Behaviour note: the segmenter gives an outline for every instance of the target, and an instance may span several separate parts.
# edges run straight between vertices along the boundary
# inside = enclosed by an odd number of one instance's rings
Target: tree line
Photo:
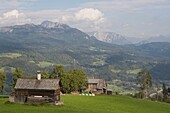
[[[14,91],[14,88],[18,78],[21,78],[23,76],[23,72],[21,68],[16,68],[14,72],[12,72],[12,80],[10,84],[9,83],[11,91]],[[8,84],[5,83],[7,79],[7,75],[4,73],[6,72],[0,71],[0,94],[4,94],[5,92],[5,86]]]
[[[169,95],[170,97],[169,93],[170,95],[170,88],[167,88],[165,84],[162,85],[162,88],[158,88],[158,84],[155,86],[157,86],[156,89],[156,93],[151,93],[151,89],[153,84],[152,81],[152,77],[150,73],[147,69],[145,69],[141,70],[138,74],[137,79],[137,84],[139,87],[139,92],[135,94],[135,97],[140,98],[150,99],[153,100],[166,102],[170,102]],[[152,98],[151,94],[155,94],[154,95]]]
[[[77,69],[66,71],[64,70],[64,66],[62,65],[55,65],[53,68],[52,72],[48,71],[43,71],[41,72],[42,78],[54,79],[60,79],[61,92],[62,91],[64,93],[70,93],[75,91],[75,92],[77,91],[81,92],[81,91],[86,89],[87,85],[87,78],[86,73],[82,70]],[[20,68],[16,68],[12,73],[12,80],[10,86],[12,93],[14,90],[14,88],[18,78],[35,78],[32,76],[24,76],[23,74],[23,70]],[[6,78],[7,78],[5,73],[4,72],[0,72],[0,94],[3,94],[5,91],[5,85]]]

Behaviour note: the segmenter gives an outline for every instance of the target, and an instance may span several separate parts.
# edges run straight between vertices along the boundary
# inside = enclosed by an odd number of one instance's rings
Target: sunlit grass
[[[135,69],[133,70],[127,70],[127,73],[130,74],[137,74],[142,70],[140,69]]]
[[[110,70],[114,73],[118,73],[122,71],[120,70],[112,69]]]
[[[170,113],[170,104],[163,103],[150,101],[138,99],[136,99],[128,97],[118,96],[114,96],[102,95],[93,97],[91,96],[82,96],[76,95],[78,96],[70,95],[66,95],[61,97],[64,104],[63,106],[45,105],[40,105],[36,106],[30,105],[10,104],[6,104],[4,103],[8,100],[5,98],[0,98],[0,113]]]
[[[2,57],[9,58],[13,58],[11,59],[15,58],[23,56],[21,55],[23,54],[15,53],[2,53],[1,55],[0,53],[0,58],[4,58]]]
[[[48,67],[54,65],[53,63],[49,62],[48,62],[42,61],[44,62],[39,62],[38,66],[44,68],[44,67]]]

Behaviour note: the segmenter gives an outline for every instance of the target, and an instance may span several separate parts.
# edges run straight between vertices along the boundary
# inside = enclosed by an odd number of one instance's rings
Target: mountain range
[[[103,78],[109,81],[116,80],[121,80],[123,85],[124,81],[125,81],[132,85],[134,84],[135,80],[137,74],[140,69],[147,68],[151,73],[156,81],[169,83],[170,77],[170,43],[166,42],[157,42],[147,43],[139,45],[133,45],[122,36],[114,33],[94,33],[94,32],[89,35],[75,28],[73,28],[65,24],[51,22],[49,21],[45,21],[38,25],[32,24],[19,25],[3,27],[0,28],[0,70],[7,72],[17,67],[24,69],[24,75],[34,75],[37,70],[44,70],[51,71],[53,65],[61,64],[64,65],[66,70],[73,69],[77,68],[85,70],[89,77]],[[105,40],[101,39],[104,35]],[[119,45],[114,43],[116,42],[121,44]],[[123,41],[123,44],[119,43]]]
[[[104,42],[113,44],[122,45],[131,44],[131,42],[126,39],[127,38],[119,34],[117,34],[113,32],[104,32],[96,31],[98,32],[93,32],[87,33],[90,35],[96,37],[96,39],[97,39]]]
[[[94,32],[90,32],[86,33],[89,34],[91,36],[97,37],[95,38],[97,39],[104,42],[113,44],[122,45],[135,44],[139,45],[148,43],[157,42],[170,42],[170,35],[162,35],[156,36],[146,39],[131,37],[122,36],[122,35],[112,32],[105,32],[101,31],[98,31]]]
[[[150,38],[146,40],[144,40],[138,43],[143,44],[154,42],[170,42],[170,35],[158,35],[160,36],[155,36]]]

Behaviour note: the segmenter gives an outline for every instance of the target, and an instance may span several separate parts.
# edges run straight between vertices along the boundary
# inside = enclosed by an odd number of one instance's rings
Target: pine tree
[[[13,90],[17,81],[17,79],[22,77],[23,76],[23,72],[21,68],[16,68],[14,72],[13,71],[13,75],[12,88],[11,89]]]
[[[6,79],[6,75],[2,72],[0,72],[0,93],[3,93],[4,89],[4,84]]]
[[[166,85],[164,83],[162,87],[163,93],[163,101],[166,102],[168,95],[168,90],[166,89]]]
[[[149,93],[149,89],[152,85],[152,79],[151,75],[147,69],[145,69],[141,70],[138,74],[137,79],[137,84],[141,85],[140,86],[141,94],[142,94],[142,98],[148,98]]]

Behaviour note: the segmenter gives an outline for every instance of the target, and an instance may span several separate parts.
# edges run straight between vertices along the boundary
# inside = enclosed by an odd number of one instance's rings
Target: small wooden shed
[[[101,79],[88,79],[88,90],[91,91],[92,91],[92,93],[98,94],[102,94],[107,92],[107,85],[105,80]]]
[[[60,100],[60,86],[59,84],[60,80],[58,79],[41,79],[41,76],[37,77],[37,79],[18,79],[16,84],[15,87],[14,102],[21,103],[25,103],[30,102],[28,103],[39,102],[56,103],[58,103]]]

